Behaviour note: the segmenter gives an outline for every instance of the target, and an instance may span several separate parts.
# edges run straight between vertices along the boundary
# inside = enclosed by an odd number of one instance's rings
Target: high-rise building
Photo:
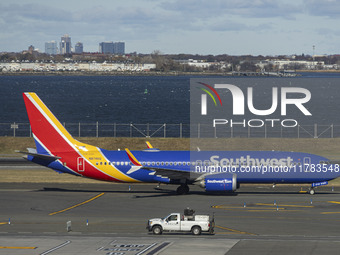
[[[114,54],[123,55],[125,54],[125,43],[123,42],[115,42],[113,46],[113,52]]]
[[[99,45],[99,52],[105,54],[113,54],[114,52],[114,45],[112,41],[110,42],[101,42]]]
[[[77,42],[75,46],[75,53],[80,54],[84,53],[83,52],[83,43],[79,42]]]
[[[28,48],[28,52],[31,54],[33,54],[33,53],[35,49],[33,45],[30,45]]]
[[[49,41],[51,42],[46,42],[45,45],[45,52],[46,54],[55,55],[57,54],[57,50],[58,50],[57,46],[57,42],[55,41]]]
[[[65,34],[62,38],[61,36],[60,49],[60,54],[66,54],[71,53],[71,48],[72,50],[71,43],[71,37],[67,34]]]

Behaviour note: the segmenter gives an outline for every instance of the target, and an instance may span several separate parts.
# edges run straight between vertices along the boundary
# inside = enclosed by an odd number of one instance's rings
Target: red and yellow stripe
[[[51,154],[55,156],[61,157],[60,161],[63,165],[76,172],[78,172],[78,165],[77,161],[79,157],[83,157],[85,162],[84,169],[86,170],[79,172],[79,173],[87,177],[100,180],[122,182],[138,182],[138,181],[121,172],[117,168],[112,165],[95,165],[96,161],[89,159],[92,158],[100,158],[104,161],[107,160],[98,148],[94,146],[79,142],[72,137],[64,127],[47,107],[35,93],[24,93],[24,99],[33,134],[37,137],[44,147],[48,149]]]

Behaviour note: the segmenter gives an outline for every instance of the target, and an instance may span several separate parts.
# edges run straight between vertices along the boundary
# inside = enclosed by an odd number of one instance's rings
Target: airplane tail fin
[[[36,145],[37,149],[37,153],[41,154],[50,155],[54,156],[61,152],[73,151],[76,145],[81,146],[81,143],[75,140],[42,101],[36,93],[25,92],[23,95],[27,112],[29,119],[33,135]]]

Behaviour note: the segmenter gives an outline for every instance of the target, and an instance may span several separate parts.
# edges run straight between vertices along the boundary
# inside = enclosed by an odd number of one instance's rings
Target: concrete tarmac
[[[318,188],[313,196],[307,194],[298,186],[278,186],[274,188],[267,185],[250,185],[241,187],[236,194],[230,195],[208,194],[198,187],[192,187],[191,194],[179,196],[175,193],[177,186],[163,185],[158,188],[153,184],[113,184],[104,182],[99,184],[81,184],[69,183],[65,184],[43,183],[0,183],[0,254],[155,254],[315,254],[337,254],[340,248],[340,188],[327,186]],[[145,228],[148,218],[164,217],[173,212],[182,212],[185,207],[193,208],[199,214],[214,214],[216,226],[214,235],[203,234],[197,237],[187,233],[164,233],[160,236],[155,236],[147,232]],[[67,232],[67,221],[70,225]]]

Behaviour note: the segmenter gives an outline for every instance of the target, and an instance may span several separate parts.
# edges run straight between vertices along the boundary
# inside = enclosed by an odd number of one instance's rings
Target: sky
[[[72,47],[78,42],[83,42],[85,52],[97,52],[99,48],[99,43],[105,41],[124,41],[126,53],[134,52],[147,54],[157,50],[164,54],[176,54],[185,53],[189,54],[214,55],[222,54],[235,55],[263,55],[267,56],[301,54],[340,54],[340,0],[167,0],[83,0],[79,1],[71,0],[0,0],[0,51],[17,52],[27,49],[30,44],[44,53],[44,43],[53,40],[59,42],[63,34],[69,34],[72,40]]]

